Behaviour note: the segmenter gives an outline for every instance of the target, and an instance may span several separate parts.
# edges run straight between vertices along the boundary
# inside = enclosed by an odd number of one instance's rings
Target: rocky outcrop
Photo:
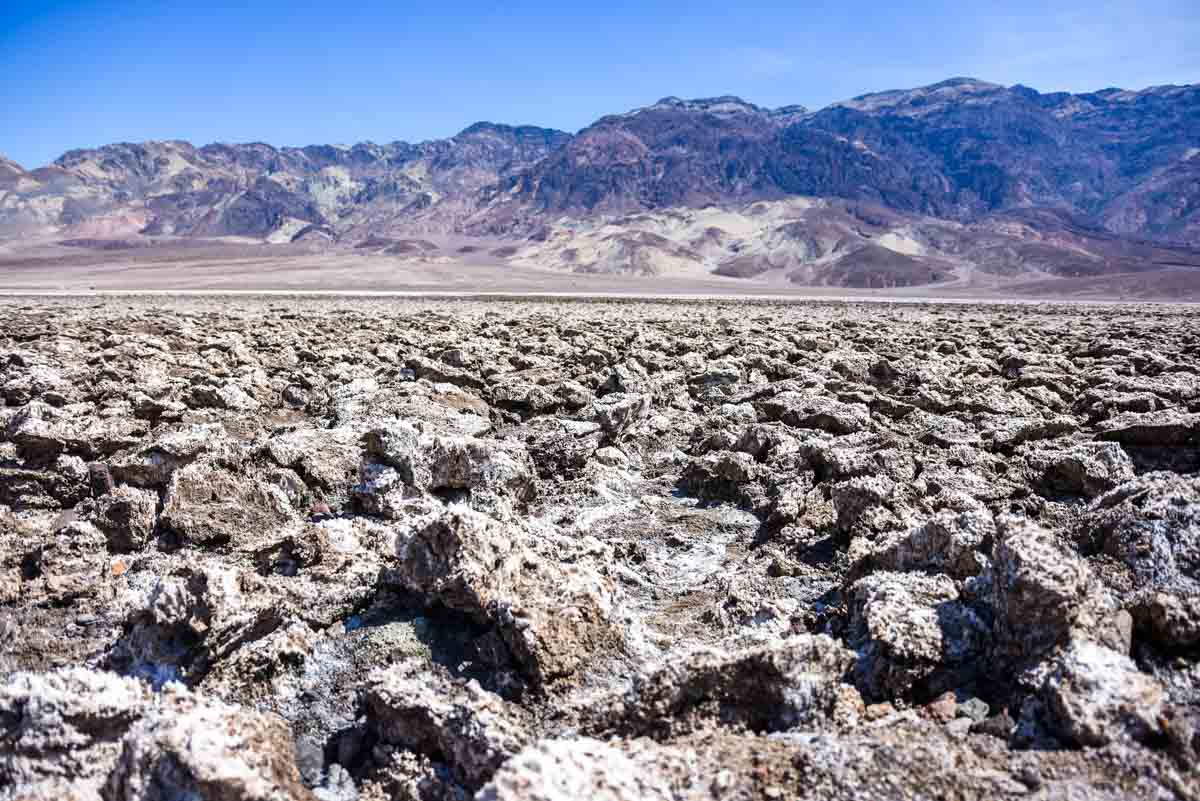
[[[503,524],[475,512],[448,512],[397,538],[394,582],[428,600],[460,612],[496,632],[500,652],[492,655],[500,668],[509,662],[537,686],[572,675],[593,657],[620,647],[621,636],[613,618],[619,594],[607,579],[592,570],[549,560],[540,556],[517,524]]]
[[[806,635],[781,641],[777,644],[730,653],[694,653],[635,678],[630,689],[608,702],[595,703],[583,712],[584,730],[595,735],[647,736],[664,739],[714,724],[763,732],[778,731],[817,724],[831,717],[846,687],[841,681],[849,676],[854,657],[849,651],[828,637]]]
[[[1063,654],[1054,674],[1047,679],[1044,691],[1052,719],[1057,730],[1069,740],[1082,745],[1100,746],[1122,738],[1145,740],[1161,733],[1162,727],[1163,690],[1153,679],[1139,672],[1135,664],[1125,656],[1093,643],[1082,642],[1075,644]]]
[[[1097,589],[1087,565],[1054,541],[1049,533],[1028,522],[1010,519],[1004,520],[996,548],[994,590],[994,604],[997,614],[997,650],[1015,663],[1038,658],[1070,640],[1073,631],[1089,611],[1090,593]]]
[[[1195,313],[1181,306],[774,303],[589,303],[327,298],[200,299],[9,300],[0,339],[0,801],[52,798],[323,799],[804,798],[1185,797],[1198,778],[1199,502],[1193,448],[1176,430],[1200,395]]]
[[[213,701],[172,686],[156,696],[141,682],[108,674],[76,669],[42,675],[16,674],[0,688],[0,731],[9,747],[0,761],[4,798],[100,798],[122,801],[155,797],[184,797],[213,801],[292,801],[315,798],[301,783],[294,761],[290,732],[280,720]]]
[[[369,678],[365,701],[371,731],[382,743],[401,747],[446,763],[460,785],[470,790],[478,789],[508,760],[523,748],[528,738],[521,710],[509,708],[499,697],[486,692],[473,681],[461,687],[414,672],[411,665],[400,665]]]

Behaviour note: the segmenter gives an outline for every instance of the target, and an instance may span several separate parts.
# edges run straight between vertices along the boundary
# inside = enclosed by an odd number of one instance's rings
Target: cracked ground
[[[182,799],[210,801],[440,799],[786,799],[1200,798],[1200,309],[1163,305],[537,301],[291,298],[7,298],[0,312],[0,799]]]

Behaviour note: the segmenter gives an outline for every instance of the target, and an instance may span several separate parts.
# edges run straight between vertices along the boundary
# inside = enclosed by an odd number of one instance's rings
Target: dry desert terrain
[[[0,798],[275,800],[490,799],[1196,799],[1200,775],[1200,309],[1189,305],[712,299],[481,300],[385,297],[82,294],[4,296],[0,311]],[[8,290],[60,278],[60,289],[172,288],[172,266],[138,262],[106,274],[78,265],[5,272]],[[238,288],[334,289],[324,267],[319,287],[299,261],[278,275],[271,264],[242,264]],[[397,288],[396,277],[347,271],[345,289]],[[217,266],[192,272],[192,289],[230,289]],[[472,274],[463,281],[476,294],[500,287]]]

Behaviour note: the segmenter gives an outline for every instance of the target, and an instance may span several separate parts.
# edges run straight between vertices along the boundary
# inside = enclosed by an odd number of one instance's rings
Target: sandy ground
[[[625,275],[592,275],[522,266],[481,258],[468,257],[422,261],[341,251],[309,251],[287,247],[190,247],[108,253],[57,248],[24,253],[0,253],[0,293],[176,292],[393,293],[402,294],[691,297],[702,296],[886,299],[1059,299],[1200,302],[1200,271],[1165,271],[1085,280],[1046,280],[995,287],[972,282],[885,290],[856,290],[843,288],[798,287],[784,282],[718,277],[640,277]]]

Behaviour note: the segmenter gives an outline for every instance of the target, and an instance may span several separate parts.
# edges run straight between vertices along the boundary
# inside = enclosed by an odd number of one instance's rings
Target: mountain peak
[[[534,135],[542,137],[554,137],[567,136],[566,132],[555,129],[532,125],[512,125],[487,121],[478,121],[465,128],[453,137],[455,139],[483,135],[520,136],[527,136]]]
[[[971,89],[1000,89],[1005,88],[1001,85],[996,83],[985,81],[977,78],[960,76],[951,78],[926,86],[921,88],[929,91],[933,91],[950,88]]]
[[[905,109],[900,113],[923,114],[949,104],[962,102],[975,98],[998,95],[1006,91],[1002,85],[968,77],[955,77],[929,85],[908,89],[900,89],[862,95],[835,104],[831,107],[851,108],[859,111],[870,112],[887,109],[896,110]]]
[[[506,125],[489,121],[478,121],[462,129],[455,137],[468,136],[480,133],[486,133],[510,130],[511,126]]]
[[[724,95],[715,97],[686,99],[670,96],[661,99],[647,109],[668,108],[673,108],[687,111],[717,114],[747,114],[762,113],[764,109],[739,97],[731,95]]]

